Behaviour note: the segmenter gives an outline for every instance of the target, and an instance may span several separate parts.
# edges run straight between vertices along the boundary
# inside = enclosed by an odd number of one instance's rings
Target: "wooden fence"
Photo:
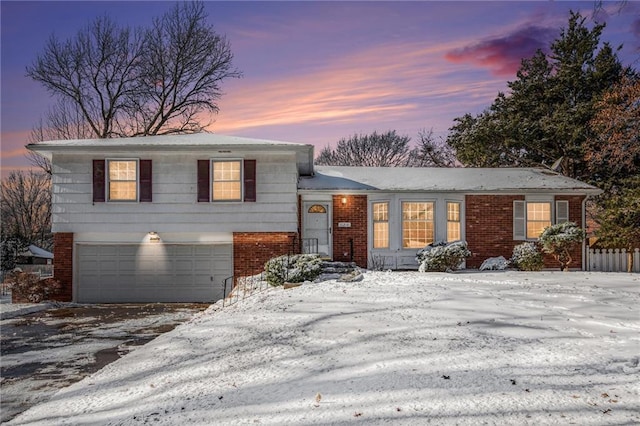
[[[615,272],[627,272],[628,260],[628,255],[626,249],[595,249],[587,248],[587,270],[592,271]],[[632,253],[633,263],[632,272],[640,273],[640,248],[635,248]]]

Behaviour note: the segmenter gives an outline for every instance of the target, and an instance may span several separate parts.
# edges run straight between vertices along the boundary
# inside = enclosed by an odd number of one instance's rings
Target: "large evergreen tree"
[[[607,43],[600,44],[600,38],[605,24],[599,24],[590,29],[585,25],[585,19],[580,14],[571,12],[567,27],[551,45],[548,55],[539,50],[534,56],[523,60],[515,81],[508,82],[509,94],[500,93],[490,108],[475,117],[468,115],[455,119],[456,125],[451,128],[446,142],[456,151],[457,158],[464,164],[470,166],[533,166],[558,164],[561,172],[568,176],[589,181],[590,176],[585,157],[586,143],[590,136],[589,123],[595,115],[595,104],[605,91],[620,80],[628,71],[624,70],[613,48]]]

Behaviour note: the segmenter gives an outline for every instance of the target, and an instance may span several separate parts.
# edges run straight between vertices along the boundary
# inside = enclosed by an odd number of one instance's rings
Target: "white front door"
[[[325,202],[313,203],[315,202],[306,202],[303,206],[304,210],[303,221],[303,253],[317,253],[324,257],[331,258],[331,231],[330,204]]]

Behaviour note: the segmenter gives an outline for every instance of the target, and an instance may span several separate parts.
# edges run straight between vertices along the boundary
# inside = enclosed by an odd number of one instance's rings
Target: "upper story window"
[[[457,241],[461,240],[461,202],[447,202],[447,241],[450,242]]]
[[[376,249],[389,247],[389,202],[376,202],[372,204],[373,234],[373,248]]]
[[[198,160],[197,165],[197,202],[223,201],[233,201],[256,202],[256,160],[222,159],[212,159],[210,160]]]
[[[407,249],[422,248],[434,241],[434,202],[402,202],[402,230],[403,248]]]
[[[99,159],[93,161],[92,179],[93,193],[93,202],[103,202],[107,201],[116,202],[152,202],[152,161],[141,159]]]
[[[138,160],[107,160],[108,174],[108,201],[138,201],[138,193]]]
[[[240,160],[224,161],[213,160],[212,163],[212,200],[217,201],[240,201],[242,197],[241,175],[242,173]]]

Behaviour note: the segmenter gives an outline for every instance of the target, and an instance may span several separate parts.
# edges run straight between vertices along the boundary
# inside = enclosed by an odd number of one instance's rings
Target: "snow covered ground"
[[[321,282],[290,289],[270,289],[220,311],[218,303],[192,319],[78,383],[59,391],[50,401],[32,408],[13,420],[10,424],[96,424],[131,425],[148,423],[161,425],[192,424],[462,424],[568,424],[591,425],[640,423],[640,274],[561,272],[467,272],[452,274],[405,272],[368,272],[360,283]]]

